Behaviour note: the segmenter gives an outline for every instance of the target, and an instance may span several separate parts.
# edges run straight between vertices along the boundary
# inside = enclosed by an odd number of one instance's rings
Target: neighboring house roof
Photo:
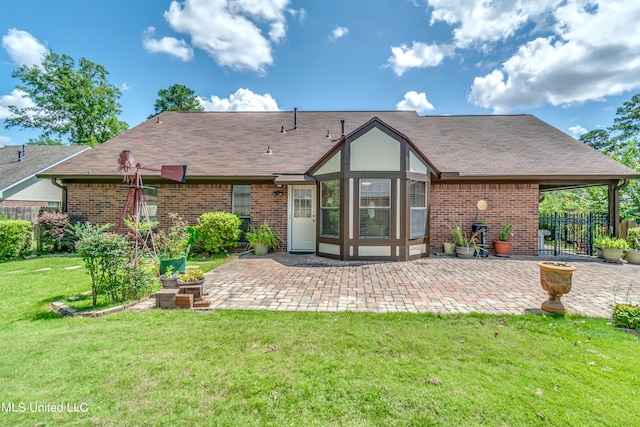
[[[303,112],[280,111],[276,112],[165,112],[92,149],[39,175],[71,179],[101,179],[117,176],[117,162],[120,151],[130,150],[143,168],[159,168],[164,164],[187,164],[187,180],[210,179],[267,178],[276,175],[304,175],[319,159],[351,133],[375,118],[409,139],[438,173],[436,179],[458,181],[480,178],[486,180],[524,180],[545,182],[549,184],[599,182],[628,178],[640,178],[640,173],[630,169],[531,115],[443,116],[420,116],[414,111],[343,111]],[[144,170],[143,175],[158,175],[160,172]]]
[[[0,199],[6,198],[7,194],[18,187],[22,187],[32,181],[36,181],[36,174],[43,172],[47,169],[73,157],[91,148],[84,146],[43,146],[29,145],[23,146],[17,145],[11,145],[9,146],[0,146]],[[24,146],[24,155],[22,154]],[[18,152],[20,153],[20,162]]]

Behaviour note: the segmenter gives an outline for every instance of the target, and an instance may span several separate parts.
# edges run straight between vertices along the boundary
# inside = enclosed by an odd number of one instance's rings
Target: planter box
[[[199,299],[203,297],[203,283],[194,283],[192,284],[182,284],[179,289],[180,289],[180,294],[189,294],[193,295],[194,299]]]
[[[178,259],[164,260],[159,261],[159,272],[161,275],[165,273],[169,266],[173,267],[173,273],[184,273],[186,269],[187,258],[186,256]]]

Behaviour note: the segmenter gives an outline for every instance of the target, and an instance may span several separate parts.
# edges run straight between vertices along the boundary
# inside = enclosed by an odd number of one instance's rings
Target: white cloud
[[[453,55],[453,49],[449,46],[433,44],[429,45],[419,42],[414,42],[410,48],[404,45],[392,47],[393,56],[388,59],[389,65],[393,68],[394,72],[397,76],[401,76],[407,70],[413,68],[421,68],[434,67],[440,65],[445,58]]]
[[[12,28],[2,37],[2,45],[12,59],[20,66],[24,65],[31,66],[40,64],[44,56],[47,52],[47,48],[28,32]]]
[[[548,104],[558,106],[602,99],[640,88],[640,7],[640,2],[632,0],[540,0],[535,2],[523,0],[427,0],[431,24],[448,25],[452,31],[450,40],[431,44],[414,42],[411,48],[404,45],[391,47],[393,55],[387,63],[399,77],[409,69],[438,66],[447,57],[471,52],[485,56],[476,64],[480,69],[496,63],[474,79],[468,98],[470,103],[501,113]]]
[[[127,82],[123,82],[121,85],[121,87],[123,91],[127,91],[127,90],[131,89],[131,87]]]
[[[152,36],[155,32],[155,27],[148,27],[145,31],[143,38],[143,46],[145,50],[151,53],[166,53],[179,59],[186,62],[193,58],[194,55],[193,50],[184,40],[180,40],[173,37],[163,37],[159,39],[152,38]]]
[[[640,4],[636,1],[625,2],[601,1],[596,10],[586,10],[583,5],[573,1],[565,4],[553,11],[557,22],[554,28],[554,35],[530,41],[520,47],[515,54],[504,62],[500,68],[483,77],[478,77],[474,80],[468,101],[480,106],[493,109],[497,113],[510,111],[517,108],[538,106],[547,103],[556,106],[601,99],[640,87],[640,28],[636,25],[640,17]],[[602,31],[602,28],[624,28],[624,31]]]
[[[14,89],[10,95],[6,95],[0,96],[0,120],[3,120],[13,116],[8,107],[12,105],[21,108],[28,108],[36,106],[31,99],[26,95],[26,93],[18,89]]]
[[[330,34],[328,39],[332,42],[334,42],[340,38],[345,36],[349,33],[349,29],[345,27],[337,26],[339,27],[334,28]]]
[[[487,42],[495,42],[512,37],[529,22],[544,19],[550,10],[562,2],[562,0],[541,0],[531,1],[523,0],[507,1],[497,0],[493,1],[479,0],[428,0],[428,4],[433,8],[431,16],[431,24],[441,21],[456,28],[453,31],[455,46],[465,48]]]
[[[268,93],[263,95],[255,94],[251,90],[241,88],[227,98],[221,98],[212,95],[210,99],[197,98],[205,111],[278,111],[280,110],[274,98]]]
[[[415,110],[419,112],[430,111],[436,108],[428,101],[425,92],[419,93],[415,91],[408,91],[404,96],[403,100],[396,104],[396,108],[399,110]]]
[[[569,131],[571,132],[572,136],[576,138],[577,139],[583,134],[587,132],[587,129],[579,125],[577,125],[575,126],[569,127]]]
[[[3,144],[11,142],[11,138],[6,136],[0,135],[0,144]]]
[[[272,44],[282,41],[286,34],[286,21],[284,12],[292,12],[287,8],[289,0],[187,0],[183,2],[173,1],[163,16],[175,31],[190,35],[192,45],[209,53],[219,65],[238,70],[248,70],[264,73],[265,67],[273,63]]]

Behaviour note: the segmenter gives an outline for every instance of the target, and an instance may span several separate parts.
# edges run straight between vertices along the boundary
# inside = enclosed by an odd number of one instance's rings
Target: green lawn
[[[68,266],[83,265],[77,258],[46,258],[0,264],[0,378],[1,426],[63,425],[132,426],[151,425],[396,426],[413,425],[471,426],[476,425],[518,426],[522,425],[561,426],[640,425],[640,339],[609,327],[605,319],[532,315],[516,316],[336,313],[151,311],[135,314],[127,311],[102,318],[61,318],[48,311],[49,302],[90,289],[85,269],[65,270]],[[46,412],[30,412],[37,405],[51,405]],[[50,412],[61,404],[68,412]]]

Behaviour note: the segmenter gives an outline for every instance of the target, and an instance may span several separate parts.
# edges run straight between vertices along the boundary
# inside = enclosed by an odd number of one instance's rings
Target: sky
[[[152,114],[158,91],[179,83],[193,89],[206,111],[323,110],[416,110],[421,115],[532,114],[575,138],[587,131],[611,126],[617,108],[640,91],[640,0],[182,0],[24,0],[3,2],[0,14],[0,123],[9,116],[8,105],[29,106],[31,100],[15,88],[20,82],[10,74],[22,65],[37,66],[48,49],[78,60],[83,57],[107,68],[109,81],[122,91],[120,119],[135,127]],[[41,134],[36,131],[0,126],[0,145],[21,144]]]

